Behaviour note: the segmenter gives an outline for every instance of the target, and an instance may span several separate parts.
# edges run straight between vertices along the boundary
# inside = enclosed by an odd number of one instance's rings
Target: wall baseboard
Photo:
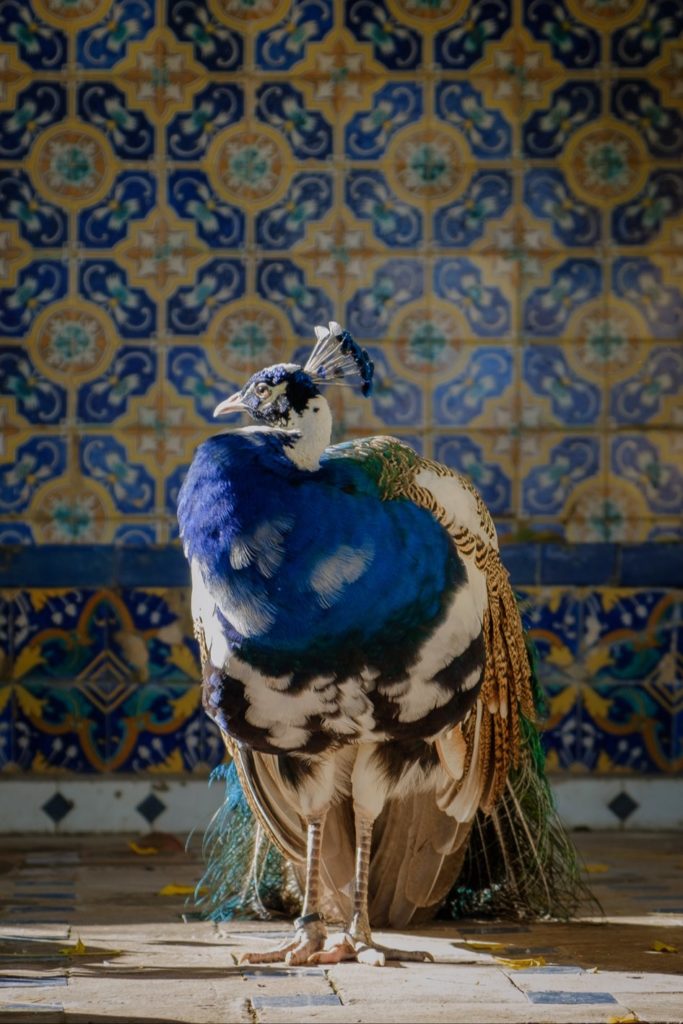
[[[116,778],[40,780],[16,778],[3,780],[0,786],[0,834],[144,833],[151,830],[171,832],[184,836],[196,829],[201,833],[222,801],[224,789],[221,782],[209,787],[205,778],[156,780],[129,778]],[[683,777],[557,778],[552,780],[560,814],[570,828],[644,830],[651,829],[683,830]]]

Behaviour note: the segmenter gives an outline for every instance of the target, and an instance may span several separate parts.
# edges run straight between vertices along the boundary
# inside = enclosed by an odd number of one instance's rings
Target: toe
[[[371,966],[382,967],[386,965],[386,957],[384,952],[375,948],[367,946],[362,946],[357,949],[356,958],[358,962]]]

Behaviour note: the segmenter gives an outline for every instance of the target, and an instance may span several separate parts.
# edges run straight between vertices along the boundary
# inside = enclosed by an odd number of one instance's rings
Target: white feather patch
[[[229,556],[231,567],[236,570],[241,570],[255,562],[262,575],[266,578],[271,578],[280,566],[285,556],[284,537],[294,526],[294,519],[290,516],[282,516],[272,520],[265,521],[259,524],[251,535],[244,534],[236,537],[231,545]]]
[[[359,549],[346,545],[341,546],[331,555],[320,560],[310,576],[310,583],[322,608],[330,608],[342,595],[346,587],[355,582],[362,576],[374,558],[374,546],[367,544]]]
[[[415,482],[422,487],[426,488],[443,507],[448,515],[457,525],[466,527],[477,536],[497,547],[497,540],[491,541],[482,528],[476,499],[469,489],[464,486],[455,476],[440,476],[428,469],[423,469],[415,476]]]

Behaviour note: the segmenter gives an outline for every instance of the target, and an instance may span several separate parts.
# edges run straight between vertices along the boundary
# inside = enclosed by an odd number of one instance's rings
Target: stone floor
[[[683,1022],[683,834],[611,833],[576,834],[590,881],[604,908],[604,918],[528,926],[467,920],[378,938],[399,947],[429,949],[435,963],[395,965],[380,969],[350,963],[328,968],[238,967],[239,953],[246,948],[260,948],[287,931],[287,922],[236,922],[218,927],[196,920],[184,894],[199,876],[198,856],[186,853],[177,837],[157,834],[129,841],[126,837],[0,838],[0,1021],[137,1022],[264,1022],[526,1022]]]

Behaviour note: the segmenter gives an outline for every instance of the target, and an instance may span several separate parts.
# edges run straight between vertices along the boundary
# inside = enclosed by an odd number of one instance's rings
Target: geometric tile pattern
[[[547,695],[544,738],[550,768],[580,772],[640,774],[683,770],[683,593],[664,590],[530,588],[525,595],[527,609],[523,616],[538,650],[540,675]]]
[[[213,405],[257,366],[293,355],[311,342],[313,324],[335,317],[348,326],[376,360],[378,385],[370,402],[346,393],[331,395],[339,437],[391,431],[475,479],[505,535],[577,541],[642,541],[680,538],[683,350],[683,54],[681,5],[581,0],[430,0],[196,0],[156,4],[135,0],[7,0],[0,16],[0,541],[25,544],[92,542],[138,547],[173,540],[176,494],[196,443],[210,431]],[[132,627],[115,601],[106,597],[82,642],[101,651],[100,660],[71,650],[81,697],[65,697],[73,722],[82,721],[87,702],[106,718],[128,702],[121,644]],[[159,653],[148,639],[133,664],[157,684]],[[91,737],[91,756],[124,740],[106,732]],[[157,705],[130,714],[165,715]],[[68,712],[52,707],[55,724]]]
[[[0,773],[65,774],[122,773],[151,776],[193,773],[203,777],[224,758],[224,747],[217,729],[202,710],[198,654],[192,632],[186,587],[76,588],[0,590]],[[543,717],[544,741],[549,768],[556,772],[626,775],[680,773],[683,768],[683,592],[666,589],[544,587],[526,587],[519,593],[524,621],[537,648],[539,674],[547,699]]]

